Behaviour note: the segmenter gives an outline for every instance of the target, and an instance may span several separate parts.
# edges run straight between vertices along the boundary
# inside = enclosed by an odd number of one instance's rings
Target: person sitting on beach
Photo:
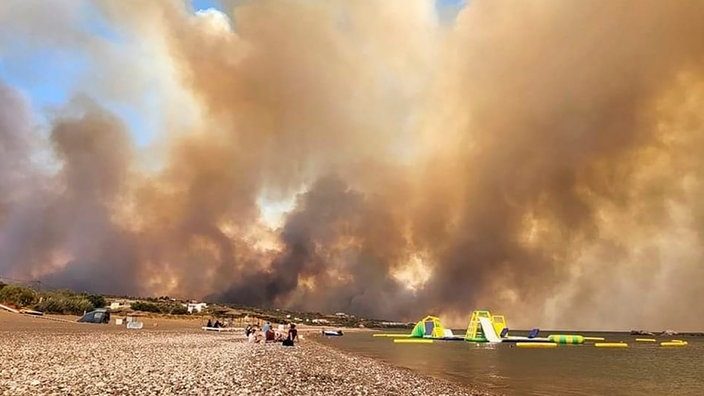
[[[213,326],[212,323],[212,322],[209,318],[206,326],[207,327],[209,328]]]
[[[248,337],[248,342],[251,343],[259,343],[263,340],[261,334],[256,326],[253,326]]]
[[[246,327],[245,332],[246,337],[250,337],[249,336],[252,330],[251,324],[250,326],[249,323]]]
[[[268,321],[267,321],[262,328],[262,332],[266,337],[266,334],[271,327],[272,327],[270,322]]]
[[[298,341],[298,338],[296,326],[294,323],[291,323],[290,326],[286,340],[284,340],[283,345],[286,346],[292,346],[294,345],[294,341]]]
[[[270,327],[265,331],[265,342],[275,342],[275,334],[274,330]]]

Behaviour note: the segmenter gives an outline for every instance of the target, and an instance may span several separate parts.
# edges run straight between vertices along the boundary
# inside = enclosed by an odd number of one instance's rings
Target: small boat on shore
[[[13,313],[20,313],[20,311],[14,308],[1,304],[0,305],[0,309]]]
[[[201,329],[206,331],[227,332],[238,331],[242,331],[245,330],[241,328],[229,327],[214,327],[202,326]]]
[[[322,334],[326,336],[342,336],[344,335],[342,331],[343,330],[322,330]]]
[[[20,310],[20,313],[28,315],[37,316],[43,316],[44,314],[43,312],[32,310],[26,309],[22,309],[24,310]]]

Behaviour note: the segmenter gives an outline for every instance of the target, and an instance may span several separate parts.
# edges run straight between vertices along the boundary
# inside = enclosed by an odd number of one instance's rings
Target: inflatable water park
[[[578,345],[589,343],[598,348],[628,348],[629,344],[623,341],[613,342],[608,342],[602,337],[592,337],[575,334],[551,334],[546,337],[539,337],[540,330],[536,328],[532,329],[526,336],[513,336],[509,334],[509,329],[504,315],[493,314],[487,310],[476,310],[472,312],[464,336],[454,334],[452,330],[445,327],[438,316],[428,315],[417,322],[410,333],[374,333],[373,337],[391,338],[395,344],[431,344],[437,341],[463,341],[477,343],[510,343],[514,346],[521,348],[554,348],[560,345]],[[683,347],[688,345],[687,341],[680,340],[659,341],[660,347]],[[635,338],[636,343],[659,343],[655,338]]]

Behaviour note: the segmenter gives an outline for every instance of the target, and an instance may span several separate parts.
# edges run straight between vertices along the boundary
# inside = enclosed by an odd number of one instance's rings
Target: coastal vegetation
[[[106,303],[104,296],[100,295],[83,293],[77,294],[69,290],[47,291],[40,292],[26,286],[20,285],[5,285],[4,283],[0,289],[0,302],[20,308],[33,309],[41,312],[59,314],[70,314],[79,315],[92,309],[104,307]]]
[[[189,314],[186,304],[189,301],[176,299],[168,296],[142,298],[129,296],[105,296],[100,294],[78,293],[68,290],[40,291],[25,285],[0,283],[0,303],[23,309],[30,309],[46,313],[80,315],[96,308],[108,307],[112,303],[117,303],[110,308],[113,312],[124,314],[139,312],[151,315],[198,315],[236,319],[247,317],[274,323],[296,322],[327,327],[364,327],[373,328],[396,327],[412,327],[413,323],[388,322],[383,320],[365,318],[341,312],[327,314],[319,312],[306,312],[269,307],[252,307],[235,304],[208,304],[207,308],[199,313]]]
[[[80,315],[97,307],[92,302],[86,295],[76,295],[69,291],[59,291],[57,292],[49,292],[41,293],[40,301],[33,306],[35,310],[48,313]]]
[[[20,307],[30,306],[37,301],[37,296],[34,290],[25,286],[15,285],[8,285],[2,284],[0,290],[0,302],[5,302]]]
[[[183,315],[188,314],[187,308],[180,304],[172,303],[162,304],[147,302],[137,301],[130,304],[131,309],[135,311],[175,315]]]

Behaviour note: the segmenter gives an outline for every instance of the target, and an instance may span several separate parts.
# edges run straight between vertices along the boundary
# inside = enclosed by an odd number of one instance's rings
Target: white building
[[[206,303],[189,303],[187,304],[182,304],[188,309],[186,310],[190,313],[196,312],[199,313],[208,306],[207,305]]]
[[[132,300],[114,300],[109,304],[109,309],[113,310],[117,310],[123,308],[129,307],[134,301]]]
[[[407,326],[410,324],[406,322],[381,322],[381,325],[384,326],[391,327],[395,326],[402,327]]]

